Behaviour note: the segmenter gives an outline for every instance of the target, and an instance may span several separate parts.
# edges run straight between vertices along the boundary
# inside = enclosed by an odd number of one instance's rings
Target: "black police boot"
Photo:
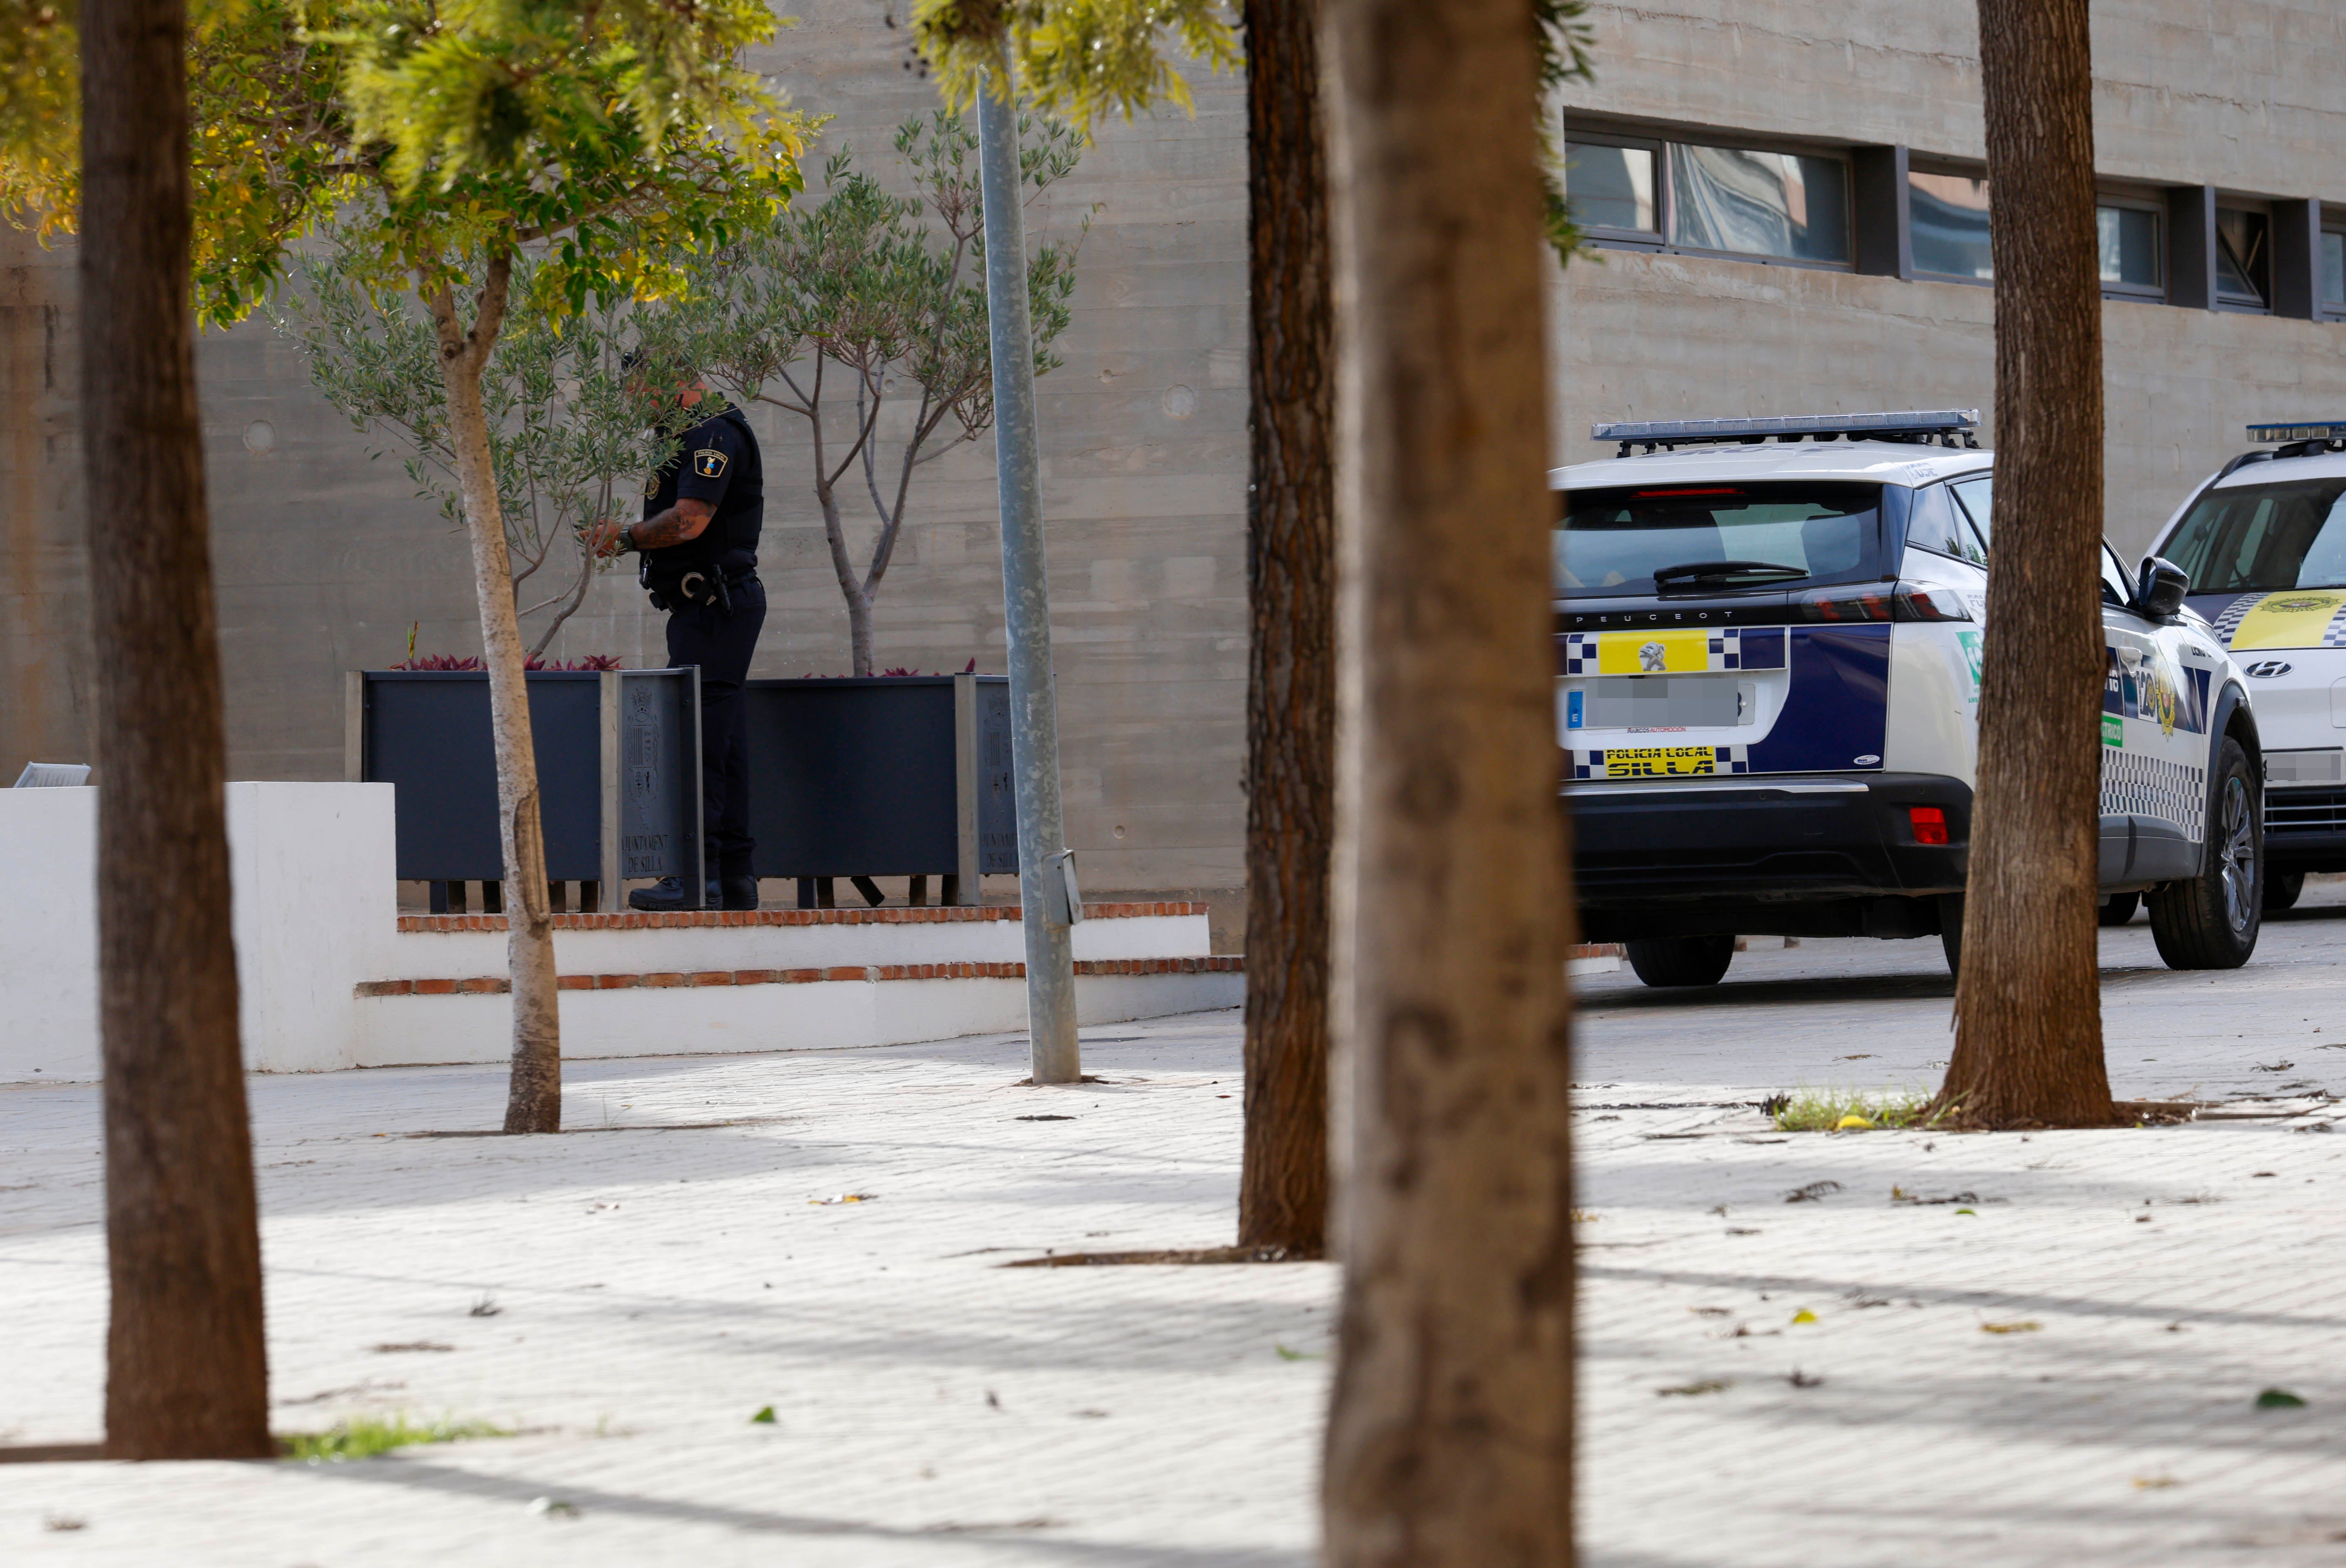
[[[685,879],[671,876],[660,880],[653,888],[632,891],[628,896],[629,907],[649,912],[673,912],[684,911],[688,906]],[[719,879],[711,878],[706,881],[704,908],[713,910],[720,907],[721,895]]]
[[[726,911],[754,911],[760,906],[760,892],[757,878],[747,874],[725,874],[719,879],[721,894],[721,908]]]

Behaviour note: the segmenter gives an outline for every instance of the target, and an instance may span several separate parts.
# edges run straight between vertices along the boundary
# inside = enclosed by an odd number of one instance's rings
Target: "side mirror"
[[[2147,618],[2163,622],[2173,618],[2181,608],[2189,586],[2189,578],[2181,569],[2164,558],[2150,555],[2141,565],[2135,608]]]

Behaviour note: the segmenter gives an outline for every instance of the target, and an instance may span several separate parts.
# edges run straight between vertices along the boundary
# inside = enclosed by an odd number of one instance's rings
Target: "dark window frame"
[[[2152,254],[2157,269],[2158,281],[2154,287],[2104,280],[2100,284],[2103,299],[2162,303],[2168,300],[2168,228],[2170,219],[2165,201],[2157,198],[2105,189],[2096,192],[2097,230],[2099,211],[2104,209],[2141,211],[2152,215],[2156,225]]]
[[[1564,144],[1635,148],[1653,152],[1656,170],[1656,232],[1585,227],[1581,231],[1596,248],[1736,261],[1748,264],[1851,273],[1856,272],[1856,172],[1852,147],[1770,137],[1722,128],[1674,126],[1666,128],[1618,127],[1602,124],[1581,126],[1568,110],[1562,117]],[[1675,192],[1668,152],[1673,145],[1830,159],[1842,168],[1844,239],[1849,260],[1837,261],[1710,249],[1678,244],[1668,239],[1675,214]],[[1568,169],[1566,188],[1569,206]]]
[[[2314,277],[2312,280],[2315,320],[2331,321],[2346,321],[2346,299],[2331,300],[2323,290],[2322,259],[2318,249],[2313,260]],[[2320,236],[2337,235],[2346,243],[2346,213],[2323,206],[2317,233]]]
[[[2216,202],[2214,240],[2220,264],[2209,283],[2214,310],[2219,312],[2270,316],[2275,313],[2275,216],[2266,201],[2219,195]],[[2249,257],[2240,257],[2225,239],[2223,219],[2229,212],[2261,221],[2263,243],[2260,257],[2253,246]],[[2262,280],[2262,294],[2254,303],[2240,295],[2226,293],[2222,282],[2221,257],[2230,251],[2235,265],[2249,278],[2252,288],[2257,286],[2259,269]]]

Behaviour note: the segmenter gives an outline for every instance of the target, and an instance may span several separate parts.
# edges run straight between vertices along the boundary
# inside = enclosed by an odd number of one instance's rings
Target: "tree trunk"
[[[561,1130],[561,1069],[557,983],[524,651],[512,591],[510,563],[480,387],[482,372],[502,325],[510,260],[494,260],[470,328],[460,321],[452,290],[443,286],[429,300],[441,352],[450,434],[471,546],[489,689],[498,792],[514,1030],[505,1133],[553,1133]]]
[[[202,455],[192,350],[188,113],[183,0],[86,0],[80,11],[84,155],[80,314],[97,704],[99,969],[110,1301],[105,1452],[115,1459],[251,1458],[272,1455],[254,1176],[241,1060],[223,795],[225,752]]]
[[[1570,890],[1560,830],[1554,676],[1535,70],[1533,12],[1519,0],[1324,0],[1339,324],[1339,831],[1332,880],[1338,1248],[1347,1270],[1324,1479],[1325,1561],[1338,1568],[1548,1568],[1571,1562],[1572,1295],[1566,950]]]
[[[1251,478],[1249,552],[1250,638],[1248,784],[1245,1139],[1237,1243],[1314,1257],[1324,1253],[1328,1201],[1327,1085],[1330,851],[1334,830],[1334,673],[1333,362],[1325,155],[1320,119],[1319,0],[1248,0],[1245,15],[1249,79]]]
[[[1996,520],[1982,689],[1978,771],[1953,1050],[1938,1107],[1971,1125],[2107,1125],[2114,1115],[2100,1033],[2096,934],[2099,713],[2106,666],[2097,562],[2103,508],[2103,387],[2087,0],[1979,0],[1989,175],[1997,213],[1992,237],[1996,311]]]

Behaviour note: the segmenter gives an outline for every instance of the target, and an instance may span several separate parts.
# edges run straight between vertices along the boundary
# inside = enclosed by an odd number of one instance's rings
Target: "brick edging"
[[[1026,966],[1019,962],[854,965],[814,968],[562,975],[557,982],[561,990],[667,989],[849,982],[880,982],[964,979],[1024,979]],[[1077,961],[1074,968],[1078,976],[1141,975],[1244,972],[1241,956]],[[363,982],[353,989],[356,997],[509,993],[511,982],[505,975]]]
[[[947,923],[1021,920],[1020,905],[907,906],[853,909],[808,910],[785,909],[730,911],[560,913],[550,917],[556,931],[624,930],[878,924]],[[401,932],[505,932],[509,926],[504,914],[407,914],[397,917]],[[1209,905],[1191,901],[1086,903],[1086,919],[1119,919],[1208,914]]]

